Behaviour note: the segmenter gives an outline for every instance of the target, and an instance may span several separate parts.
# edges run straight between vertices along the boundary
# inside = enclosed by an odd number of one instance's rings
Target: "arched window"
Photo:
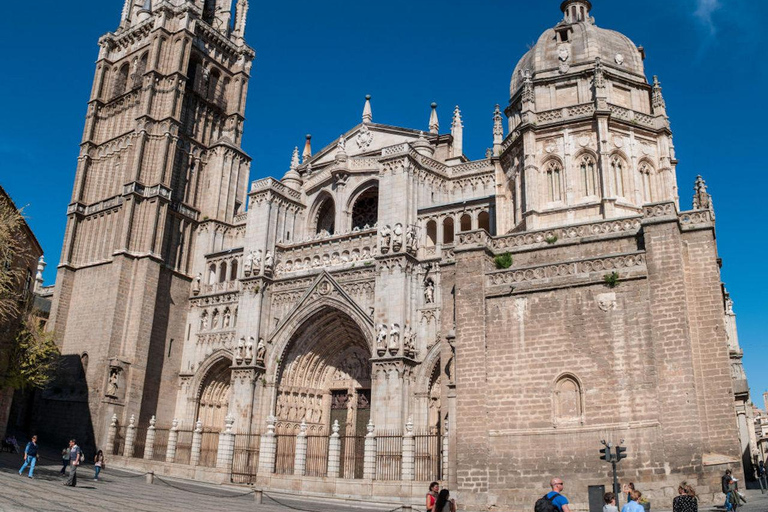
[[[203,10],[203,21],[210,24],[212,23],[215,17],[216,9],[216,0],[205,0]]]
[[[140,59],[138,63],[137,67],[133,76],[133,87],[138,88],[142,86],[143,82],[143,77],[146,71],[148,63],[148,52],[145,52]]]
[[[624,174],[626,166],[625,162],[619,156],[614,156],[611,161],[611,170],[614,186],[614,192],[617,197],[621,197],[625,196],[625,185],[624,181],[625,179]]]
[[[114,81],[113,92],[112,96],[115,97],[119,96],[125,93],[128,79],[129,75],[130,68],[128,63],[125,63],[116,71]]]
[[[230,273],[230,280],[235,281],[238,277],[238,262],[237,260],[233,260],[231,264]]]
[[[208,99],[214,103],[218,103],[221,97],[221,73],[215,69],[210,72],[209,79],[207,95]]]
[[[317,211],[316,220],[316,233],[318,234],[325,233],[330,235],[334,234],[335,228],[335,206],[332,198],[328,197],[323,202]]]
[[[489,233],[491,232],[490,225],[490,218],[489,213],[485,211],[481,211],[478,216],[478,228],[486,231]]]
[[[558,379],[555,385],[554,394],[554,416],[555,424],[570,423],[576,423],[581,422],[583,414],[583,403],[581,386],[574,376],[566,375]]]
[[[227,279],[227,263],[225,262],[221,262],[219,269],[219,275],[218,282],[225,282]]]
[[[426,243],[427,247],[435,247],[437,240],[437,224],[435,220],[430,220],[427,224],[426,232],[427,236],[427,240]]]
[[[654,197],[652,183],[652,178],[653,168],[646,162],[641,162],[639,169],[643,198],[643,203],[650,203],[654,201]]]
[[[552,160],[545,166],[548,186],[548,202],[562,201],[562,170],[559,162]]]
[[[460,231],[464,232],[466,231],[470,231],[472,222],[471,221],[471,217],[469,214],[465,214],[461,216],[460,221]]]
[[[209,267],[209,273],[208,284],[211,285],[215,283],[216,281],[217,270],[215,264],[211,264]]]
[[[594,159],[590,155],[585,155],[579,159],[579,166],[582,184],[582,191],[584,196],[593,196],[597,195],[598,186],[598,182],[596,166]]]
[[[452,244],[454,241],[454,223],[453,218],[449,217],[443,221],[443,244]]]
[[[195,90],[196,81],[198,80],[198,76],[201,72],[202,64],[197,57],[193,57],[190,61],[188,66],[186,88],[191,90]]]
[[[352,211],[352,229],[357,228],[362,229],[366,227],[372,227],[378,222],[378,187],[374,186],[364,191],[355,201]]]

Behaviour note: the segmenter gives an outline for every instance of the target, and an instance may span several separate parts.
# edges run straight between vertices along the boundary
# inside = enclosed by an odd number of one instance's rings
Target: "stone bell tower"
[[[246,94],[254,52],[243,40],[249,0],[197,0],[126,0],[119,27],[99,40],[100,48],[70,204],[51,320],[70,371],[71,386],[45,396],[50,414],[75,400],[90,415],[93,431],[71,432],[84,442],[102,443],[114,413],[125,426],[132,414],[141,427],[155,414],[159,425],[171,422],[182,343],[185,338],[190,281],[200,270],[191,267],[196,254],[211,252],[244,205],[250,161],[241,148]]]

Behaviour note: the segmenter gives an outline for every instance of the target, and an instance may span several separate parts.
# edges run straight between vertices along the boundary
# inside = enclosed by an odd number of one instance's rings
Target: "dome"
[[[540,37],[535,46],[528,51],[518,63],[513,73],[510,88],[510,97],[514,96],[523,84],[522,72],[528,69],[533,79],[559,75],[578,68],[593,65],[598,56],[605,67],[633,75],[645,81],[642,52],[629,38],[615,31],[601,28],[595,25],[594,19],[588,16],[582,17],[571,17],[568,9],[577,6],[585,6],[587,15],[591,6],[586,0],[568,0],[561,6],[566,15],[565,19],[556,26],[545,31]]]

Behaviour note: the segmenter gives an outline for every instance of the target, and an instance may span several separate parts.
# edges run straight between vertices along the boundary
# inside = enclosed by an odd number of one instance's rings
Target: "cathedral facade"
[[[367,97],[359,124],[316,152],[309,135],[282,178],[248,181],[250,159],[241,146],[246,95],[254,53],[243,38],[249,1],[213,0],[126,1],[119,30],[103,36],[80,154],[50,323],[83,383],[43,394],[44,409],[54,415],[76,402],[90,426],[80,434],[103,446],[117,425],[170,427],[242,435],[398,435],[415,432],[439,438],[441,463],[436,473],[469,510],[527,508],[554,474],[566,479],[576,509],[586,509],[588,485],[610,484],[609,466],[598,459],[601,439],[625,443],[630,456],[620,464],[621,474],[658,498],[669,496],[683,479],[696,483],[704,499],[715,498],[722,469],[738,465],[744,453],[735,407],[746,391],[731,303],[721,284],[712,201],[701,178],[694,185],[692,209],[681,209],[672,136],[659,80],[645,78],[644,50],[619,33],[597,27],[588,0],[563,1],[563,21],[546,31],[513,71],[508,104],[493,111],[491,148],[482,160],[469,160],[462,151],[462,119],[457,106],[449,130],[441,130],[435,104],[424,130],[377,124]],[[275,457],[261,446],[258,478],[275,473]]]

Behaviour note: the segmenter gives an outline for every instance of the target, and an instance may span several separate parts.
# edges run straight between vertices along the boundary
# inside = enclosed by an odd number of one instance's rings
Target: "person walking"
[[[83,458],[83,454],[75,439],[71,439],[69,442],[69,451],[70,471],[68,480],[64,485],[76,487],[77,481],[77,469]]]
[[[732,478],[732,473],[730,469],[727,469],[724,474],[721,478],[721,490],[725,495],[725,500],[724,507],[727,512],[733,510],[733,507],[731,501],[731,494],[730,485]]]
[[[642,495],[641,491],[635,490],[631,490],[628,496],[630,500],[623,506],[621,512],[644,512],[645,510],[643,506],[639,502]]]
[[[616,496],[614,492],[609,492],[604,494],[604,501],[605,503],[603,507],[603,512],[618,512],[618,509],[616,505]]]
[[[686,482],[682,482],[678,488],[679,495],[673,499],[673,512],[698,512],[698,500],[695,491],[692,486],[688,485]]]
[[[33,475],[38,455],[37,436],[33,435],[30,440],[27,444],[24,451],[24,463],[19,471],[19,475],[22,475],[27,466],[30,466],[29,472],[28,474],[29,478],[33,478]]]
[[[535,512],[570,512],[569,501],[565,496],[561,494],[564,487],[564,483],[562,479],[558,478],[552,478],[550,481],[550,486],[552,490],[537,501],[534,507]]]
[[[66,470],[69,464],[69,448],[65,447],[62,451],[62,466],[60,471],[60,475],[63,476],[66,474]]]
[[[432,482],[429,486],[428,492],[426,495],[426,512],[436,512],[435,505],[439,494],[439,486],[438,482]]]
[[[456,512],[456,507],[455,500],[450,498],[449,489],[442,489],[440,491],[434,507],[434,512]]]
[[[102,450],[98,450],[98,451],[94,458],[94,471],[95,469],[94,481],[98,481],[100,472],[103,468],[105,466],[104,461],[104,456]]]

